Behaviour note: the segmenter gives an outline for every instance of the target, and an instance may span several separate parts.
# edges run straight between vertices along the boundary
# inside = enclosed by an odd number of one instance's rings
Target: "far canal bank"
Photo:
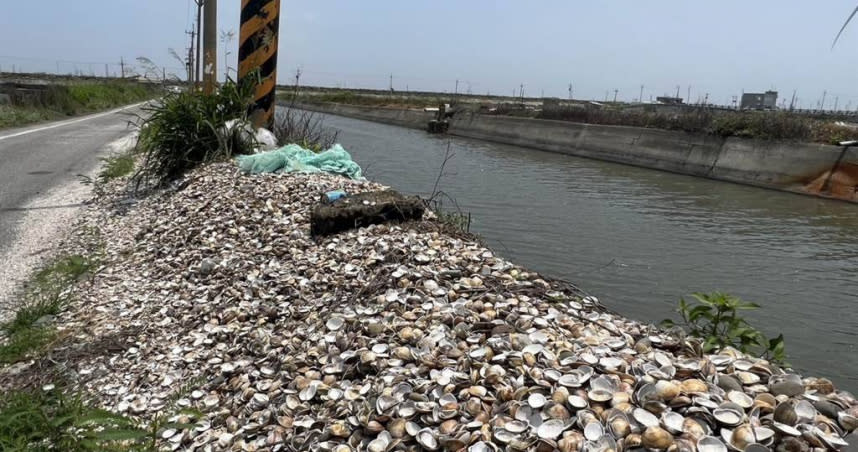
[[[461,112],[452,119],[448,133],[452,135],[619,163],[808,195],[858,202],[858,148],[799,142],[749,139],[734,137],[725,138],[708,134],[635,127],[590,124]],[[362,106],[331,103],[301,104],[303,109],[424,130],[434,114],[420,110]]]
[[[652,322],[671,316],[679,298],[695,291],[723,290],[764,306],[748,316],[769,335],[785,334],[790,361],[799,364],[800,370],[830,376],[843,387],[858,392],[857,317],[854,305],[858,291],[858,252],[853,242],[858,233],[858,209],[850,204],[592,160],[469,139],[433,136],[420,131],[326,114],[324,125],[340,130],[340,141],[366,170],[368,177],[406,192],[425,195],[431,191],[448,143],[455,155],[448,165],[440,188],[455,198],[473,217],[473,231],[483,236],[489,245],[504,256],[543,273],[574,281],[626,316]]]

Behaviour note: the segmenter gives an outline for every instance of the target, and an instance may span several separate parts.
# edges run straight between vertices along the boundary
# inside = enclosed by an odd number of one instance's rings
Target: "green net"
[[[237,157],[239,168],[246,173],[256,174],[260,173],[283,172],[317,173],[324,172],[342,175],[354,179],[363,179],[360,166],[354,162],[348,152],[341,145],[336,144],[326,151],[315,153],[296,144],[290,144],[275,150],[249,155],[242,155]]]

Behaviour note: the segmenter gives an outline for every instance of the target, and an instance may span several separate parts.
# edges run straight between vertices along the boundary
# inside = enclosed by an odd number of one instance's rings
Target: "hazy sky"
[[[689,0],[567,0],[563,1],[393,0],[282,0],[279,82],[292,84],[297,66],[303,68],[301,83],[352,87],[387,88],[392,73],[394,89],[453,91],[458,78],[461,92],[508,94],[524,83],[525,95],[567,96],[567,84],[574,83],[575,98],[604,99],[606,91],[619,90],[619,99],[635,100],[644,84],[644,98],[675,92],[678,84],[683,98],[690,84],[692,101],[708,92],[712,102],[725,103],[743,91],[777,89],[788,102],[794,88],[803,107],[813,107],[827,89],[826,106],[830,109],[838,96],[840,107],[858,108],[858,20],[847,29],[836,48],[830,50],[832,39],[858,0],[723,0],[706,2]],[[193,13],[191,0],[52,0],[30,1],[2,0],[0,7],[0,67],[7,72],[14,65],[25,70],[104,73],[106,62],[117,73],[120,56],[133,63],[136,56],[146,56],[173,72],[184,74],[180,64],[169,56],[168,47],[184,53]],[[219,29],[238,30],[240,0],[220,0]],[[230,67],[235,67],[237,42],[231,42]]]

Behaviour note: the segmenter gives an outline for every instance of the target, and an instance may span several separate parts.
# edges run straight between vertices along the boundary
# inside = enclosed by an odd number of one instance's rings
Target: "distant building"
[[[741,109],[762,110],[772,110],[776,109],[778,93],[779,92],[770,90],[763,93],[745,93],[742,95],[740,107]]]
[[[676,105],[683,104],[683,99],[678,97],[674,97],[662,96],[656,98],[657,103],[671,105]]]

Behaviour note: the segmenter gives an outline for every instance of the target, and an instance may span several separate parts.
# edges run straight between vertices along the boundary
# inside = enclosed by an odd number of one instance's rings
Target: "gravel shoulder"
[[[71,177],[65,177],[59,183],[27,200],[23,205],[2,208],[4,217],[15,215],[14,221],[9,221],[8,240],[5,247],[0,246],[0,260],[3,264],[0,268],[0,322],[7,320],[17,307],[14,302],[16,293],[32,272],[46,257],[54,254],[71,226],[75,221],[85,203],[92,198],[92,188]],[[99,170],[98,162],[101,157],[130,150],[134,146],[136,135],[132,133],[96,149],[87,156],[88,165],[80,168],[80,174],[94,178]]]

